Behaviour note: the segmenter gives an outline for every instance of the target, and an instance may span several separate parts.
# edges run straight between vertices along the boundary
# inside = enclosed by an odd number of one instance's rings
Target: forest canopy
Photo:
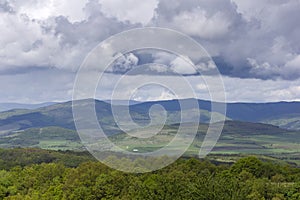
[[[214,164],[207,160],[201,160],[194,158],[181,158],[171,165],[165,168],[149,173],[140,174],[126,173],[114,170],[95,160],[88,153],[78,152],[71,152],[53,151],[38,149],[8,149],[0,151],[1,158],[0,161],[0,199],[92,199],[207,199],[217,200],[220,199],[235,199],[239,200],[244,199],[271,199],[275,200],[286,199],[300,199],[300,169],[289,165],[263,161],[255,157],[248,157],[242,158],[233,164]]]

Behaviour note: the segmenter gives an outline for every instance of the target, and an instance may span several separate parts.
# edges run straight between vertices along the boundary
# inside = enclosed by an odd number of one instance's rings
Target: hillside
[[[72,111],[72,102],[67,102],[63,103],[60,103],[36,109],[28,110],[30,109],[23,109],[11,110],[3,112],[0,112],[0,134],[8,133],[13,131],[24,130],[30,128],[40,128],[42,127],[55,126],[75,130]],[[111,105],[105,102],[101,101],[95,100],[95,107],[100,124],[104,127],[106,133],[113,134],[120,132],[120,131],[116,125],[112,115]],[[150,122],[149,111],[150,106],[154,104],[154,102],[150,102],[149,104],[147,103],[138,104],[130,106],[130,113],[134,121],[140,124],[147,124]],[[167,124],[172,124],[180,122],[181,115],[180,110],[176,107],[172,110],[173,104],[172,100],[169,104],[165,105],[165,103],[161,101],[161,105],[164,106],[168,113]],[[211,113],[206,110],[201,110],[201,114],[200,121],[205,123],[209,122]],[[75,104],[84,108],[85,104],[90,104],[94,100],[88,99],[90,100],[82,100]],[[119,110],[124,110],[125,106],[123,105],[117,105]],[[217,116],[222,114],[216,114]],[[158,115],[160,113],[155,113]]]
[[[235,121],[226,121],[221,136],[213,150],[211,155],[221,155],[226,156],[230,155],[249,154],[271,156],[275,158],[279,158],[286,161],[300,164],[300,158],[299,154],[300,150],[300,132],[283,129],[276,126],[266,124]],[[62,150],[72,150],[81,151],[85,150],[76,131],[64,128],[50,126],[52,127],[32,128],[0,135],[0,148],[25,147],[36,147],[45,149]],[[179,124],[165,125],[163,129],[158,133],[150,138],[140,139],[120,132],[109,137],[112,142],[123,149],[127,151],[151,152],[159,149],[165,146],[173,139],[177,132]],[[201,122],[198,132],[194,141],[188,150],[185,155],[190,156],[197,156],[206,132],[208,125]],[[131,130],[136,131],[140,134],[149,135],[154,133],[155,127],[149,127],[145,130]],[[192,125],[186,124],[187,128]],[[101,145],[101,141],[96,142]]]
[[[212,153],[217,154],[238,154],[242,153],[267,155],[281,158],[288,161],[297,162],[300,160],[299,152],[300,135],[298,131],[299,102],[280,102],[276,103],[257,104],[237,103],[228,104],[227,119],[220,139],[214,149]],[[18,109],[6,111],[0,113],[0,147],[6,148],[17,147],[36,147],[48,149],[75,150],[82,151],[83,147],[75,130],[72,111],[72,102],[66,102],[35,109]],[[150,107],[155,104],[160,104],[167,110],[167,122],[161,132],[148,141],[143,139],[137,140],[126,135],[122,132],[115,122],[113,118],[110,104],[105,102],[96,100],[95,107],[99,122],[107,135],[117,144],[121,147],[129,151],[137,149],[141,152],[153,151],[160,148],[168,143],[176,133],[180,119],[180,106],[178,100],[151,102],[147,102],[131,105],[129,109],[133,120],[139,124],[146,125],[150,122],[149,111]],[[199,104],[201,109],[200,126],[196,139],[185,155],[193,156],[197,155],[201,146],[211,114],[210,109],[210,102],[199,100]],[[92,99],[78,101],[75,105],[84,107],[88,104],[93,103]],[[142,130],[144,135],[152,135],[154,131],[154,127],[150,127],[146,130]],[[124,110],[124,105],[116,105],[117,109]],[[135,131],[141,132],[141,130],[130,130]],[[189,101],[188,98],[182,101]],[[159,116],[160,112],[155,114]],[[270,123],[264,124],[260,122]],[[192,118],[190,122],[194,121]]]

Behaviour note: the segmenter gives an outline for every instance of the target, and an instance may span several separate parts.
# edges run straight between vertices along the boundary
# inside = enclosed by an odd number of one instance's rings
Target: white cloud
[[[159,73],[164,73],[169,72],[169,67],[165,65],[159,64],[155,64],[157,63],[149,65],[149,69],[152,71]]]
[[[160,26],[164,26],[176,29],[185,33],[191,36],[197,37],[203,39],[220,39],[226,37],[232,37],[234,31],[231,29],[237,25],[243,26],[244,21],[237,11],[235,4],[228,0],[216,1],[192,0],[184,1],[176,0],[178,1],[173,1],[171,6],[170,1],[164,0],[160,0],[158,7],[156,10],[157,14],[153,20],[153,24]]]
[[[153,51],[155,52],[151,52],[153,58],[153,62],[155,63],[159,63],[167,65],[174,60],[177,56],[174,54],[168,52],[162,51]]]
[[[141,23],[145,25],[146,24],[151,20],[154,14],[154,10],[156,7],[158,2],[155,0],[139,1],[141,0],[99,0],[102,5],[102,11],[107,15],[110,17],[114,17],[121,21],[129,21],[132,23]]]
[[[149,85],[151,86],[146,86],[139,88],[134,92],[132,96],[132,100],[141,101],[154,101],[158,99],[161,100],[165,100],[176,99],[176,95],[175,95],[170,91],[166,88],[160,86],[154,85]]]
[[[172,61],[171,61],[170,65],[170,69],[176,73],[184,75],[189,75],[196,74],[197,72],[194,66],[193,67],[193,63],[188,57],[184,56],[182,57],[177,57]]]
[[[71,2],[63,1],[48,1],[42,2],[33,0],[26,2],[11,1],[9,5],[13,8],[14,12],[0,12],[0,25],[1,29],[0,46],[0,73],[6,70],[17,70],[21,68],[43,67],[47,68],[52,67],[76,71],[87,54],[92,49],[100,42],[110,36],[124,30],[134,27],[134,25],[120,22],[116,19],[107,17],[102,13],[100,4],[96,1],[89,1],[86,5],[84,1]],[[82,18],[81,14],[76,15],[78,9],[84,11],[87,18]],[[49,9],[49,12],[44,13],[45,16],[39,14],[38,9]],[[70,21],[70,17],[69,12],[74,12],[73,19],[79,20],[79,22]],[[63,8],[70,11],[64,12]],[[50,12],[52,8],[56,12]],[[57,16],[62,14],[65,16]],[[59,9],[62,5],[62,10]]]
[[[285,79],[292,79],[299,78],[300,74],[300,55],[295,55],[282,66],[271,65],[271,64],[267,62],[259,63],[254,59],[250,58],[247,59],[252,68],[250,72],[260,77],[267,78],[271,76],[272,77],[281,77]]]
[[[225,13],[219,12],[216,13],[212,16],[208,16],[207,12],[206,11],[199,8],[197,8],[190,11],[185,11],[174,17],[172,23],[176,24],[176,26],[180,31],[184,32],[189,35],[203,38],[208,39],[215,39],[223,36],[228,34],[231,23],[224,14]]]
[[[35,66],[52,67],[51,63],[48,58],[56,52],[59,48],[58,40],[51,34],[44,34],[39,22],[30,20],[26,15],[16,15],[9,13],[0,13],[0,27],[6,27],[1,29],[0,46],[1,46],[0,51],[0,70],[4,70],[13,67],[30,67]]]
[[[266,102],[283,101],[287,101],[300,100],[300,93],[294,92],[299,90],[300,80],[291,81],[283,80],[270,80],[252,79],[248,79],[232,78],[226,77],[224,79],[226,90],[227,97],[228,101],[232,101],[236,102],[240,101],[245,102]]]
[[[124,54],[118,55],[116,56],[117,60],[113,63],[112,70],[112,72],[117,73],[125,73],[137,66],[139,59],[133,53],[129,53],[129,54],[122,55]]]
[[[10,4],[13,9],[18,13],[27,15],[30,19],[44,20],[50,17],[63,15],[64,16],[68,17],[68,18],[71,22],[80,21],[84,20],[86,15],[85,14],[83,10],[84,7],[88,0],[78,0],[70,2],[65,0],[54,0],[48,1],[32,0],[28,0],[26,1],[9,1]]]
[[[217,66],[215,64],[212,60],[208,60],[210,61],[197,63],[196,67],[200,72],[204,71],[203,72],[213,71],[216,70]]]

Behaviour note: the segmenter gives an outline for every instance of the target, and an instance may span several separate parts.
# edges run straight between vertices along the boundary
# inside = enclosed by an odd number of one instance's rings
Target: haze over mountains
[[[1,112],[14,109],[34,109],[43,107],[55,104],[55,102],[48,102],[44,103],[34,104],[29,104],[13,103],[0,103],[0,112]]]

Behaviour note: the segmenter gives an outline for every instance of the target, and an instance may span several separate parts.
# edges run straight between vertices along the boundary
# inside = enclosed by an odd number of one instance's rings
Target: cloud
[[[146,85],[146,86],[139,88],[134,92],[132,96],[132,100],[139,101],[154,101],[158,99],[163,100],[165,100],[176,99],[176,95],[172,93],[173,92],[164,87],[155,85]]]
[[[158,63],[164,64],[166,65],[173,61],[177,56],[174,54],[168,52],[162,51],[152,51],[154,52],[150,52],[153,58],[153,62]]]
[[[209,58],[201,59],[198,63],[194,64],[188,56],[182,55],[177,55],[167,52],[159,50],[136,50],[132,52],[125,54],[120,54],[120,53],[115,56],[116,60],[112,64],[105,72],[120,74],[133,75],[145,74],[150,75],[156,75],[187,76],[198,75],[203,73],[208,74],[208,72],[214,73],[216,69],[216,66],[213,61]],[[97,63],[95,59],[93,62]]]
[[[175,0],[171,3],[166,0],[153,0],[146,3],[140,3],[135,0],[122,1],[118,0],[113,1],[101,0],[79,0],[74,2],[53,0],[40,2],[36,0],[22,1],[2,1],[0,5],[0,23],[4,28],[0,40],[1,52],[0,71],[12,68],[52,67],[76,71],[87,53],[97,44],[108,37],[119,32],[144,25],[150,26],[169,27],[184,32],[198,41],[207,49],[212,56],[223,61],[218,63],[221,72],[231,77],[249,77],[265,79],[281,78],[286,79],[298,79],[299,75],[290,64],[300,55],[300,28],[299,15],[300,4],[297,0],[279,1],[272,4],[266,1],[259,2],[247,1],[214,0],[210,1],[200,0],[189,0],[185,1]],[[249,59],[256,60],[256,68],[252,65]],[[166,63],[172,62],[165,55]]]
[[[121,22],[114,18],[108,17],[103,14],[101,10],[101,6],[97,1],[91,0],[85,4],[83,0],[71,4],[66,1],[53,1],[37,2],[32,0],[24,2],[13,1],[8,3],[1,4],[1,8],[5,8],[5,12],[0,12],[0,26],[6,28],[1,28],[0,48],[0,73],[6,73],[7,70],[18,69],[25,71],[22,69],[37,67],[65,69],[72,71],[76,71],[87,54],[92,49],[101,41],[114,34],[138,26],[127,22]],[[70,6],[83,11],[86,17],[82,18],[81,14],[77,15],[74,13],[73,19],[80,20],[73,22],[69,14],[70,10]],[[42,16],[36,12],[40,9],[52,9],[56,12],[49,12]],[[58,16],[63,13],[65,16]],[[60,11],[60,7],[65,8]],[[69,11],[64,13],[64,9]],[[50,4],[50,8],[46,7]],[[30,14],[35,12],[35,15]]]
[[[295,79],[299,78],[300,74],[300,69],[299,71],[300,65],[300,55],[298,55],[287,61],[283,66],[274,66],[267,62],[262,63],[258,63],[255,59],[249,58],[248,59],[249,64],[252,68],[250,71],[250,73],[256,74],[255,75],[266,79],[270,77],[281,77],[284,79]]]
[[[197,71],[193,65],[193,63],[188,57],[184,56],[185,57],[177,57],[173,60],[170,63],[170,67],[173,72],[184,75],[190,75],[197,74]]]
[[[166,73],[170,71],[169,67],[165,65],[154,63],[156,64],[151,64],[149,67],[151,71],[156,72],[161,74],[162,73]]]
[[[258,3],[253,1],[245,1],[244,3],[240,1],[235,1],[240,9],[243,15],[248,21],[249,26],[248,27],[247,32],[235,40],[231,45],[227,46],[227,49],[223,56],[229,58],[229,60],[235,68],[243,68],[242,64],[244,59],[253,58],[262,67],[256,68],[254,74],[252,67],[247,69],[253,72],[248,75],[252,77],[268,79],[280,78],[289,80],[300,78],[299,73],[295,73],[287,64],[296,58],[300,53],[300,40],[298,36],[300,33],[300,24],[298,19],[300,15],[299,11],[300,7],[300,1],[290,0],[288,1],[277,1],[273,3],[266,1],[262,1]],[[235,76],[239,76],[236,73]]]
[[[208,57],[203,57],[199,59],[197,63],[193,63],[189,57],[184,55],[176,55],[168,52],[162,51],[156,50],[158,51],[152,51],[150,52],[152,56],[153,60],[151,60],[152,62],[156,64],[160,64],[161,65],[156,65],[150,68],[157,69],[156,72],[169,72],[169,75],[181,75],[188,76],[192,75],[209,74],[209,73],[214,74],[216,73],[216,66],[212,59]],[[145,53],[150,53],[148,52],[142,52]]]
[[[207,13],[199,8],[197,8],[189,12],[183,12],[178,15],[174,17],[172,22],[177,26],[179,30],[183,31],[183,29],[186,34],[193,36],[210,39],[218,38],[227,34],[228,34],[230,25],[230,21],[226,19],[223,13],[219,12],[210,17],[207,16]]]
[[[21,99],[29,102],[30,98],[37,101],[65,99],[69,99],[70,90],[74,75],[87,53],[103,40],[114,34],[136,27],[151,26],[170,28],[180,31],[190,36],[204,46],[216,62],[226,82],[227,95],[230,101],[260,101],[293,100],[299,99],[300,59],[300,2],[296,0],[277,1],[227,0],[175,0],[171,2],[167,0],[154,0],[143,2],[136,0],[80,0],[74,1],[58,0],[46,1],[30,0],[26,1],[0,0],[0,26],[1,30],[0,45],[0,80],[2,86],[1,91],[5,91],[1,101],[11,101]],[[190,79],[198,87],[197,91],[200,97],[207,97],[204,92],[205,88],[199,80],[199,74],[178,56],[165,52],[145,53],[133,52],[129,55],[122,55],[107,81],[108,87],[102,92],[108,95],[113,81],[111,77],[119,76],[131,69],[136,69],[138,73],[131,77],[134,82],[140,73],[142,78],[159,75],[174,84],[178,84],[175,73],[179,73]],[[201,72],[208,72],[216,67],[212,62],[204,59],[195,64],[197,69]],[[168,95],[158,91],[155,96],[161,98]],[[151,63],[157,63],[145,66],[144,70],[138,70],[139,66]],[[53,81],[50,87],[49,80]],[[35,92],[43,95],[38,96]]]
[[[102,5],[102,9],[103,13],[109,17],[114,17],[118,19],[120,21],[124,22],[128,21],[132,23],[140,23],[145,25],[153,18],[154,14],[154,10],[157,6],[158,2],[157,0],[149,0],[145,1],[135,0],[99,0],[100,4]]]
[[[258,2],[249,0],[243,1],[217,0],[209,1],[200,0],[174,1],[170,4],[168,0],[160,0],[156,10],[156,14],[152,21],[153,25],[172,28],[183,32],[191,36],[202,44],[209,52],[213,57],[220,58],[219,68],[226,68],[226,75],[237,77],[249,77],[265,79],[273,79],[277,78],[288,79],[295,79],[300,77],[298,73],[295,75],[294,71],[289,68],[287,64],[296,58],[300,53],[300,25],[299,18],[300,2],[296,0],[280,1],[273,2],[267,1],[262,1]],[[248,58],[254,59],[260,65],[265,67],[259,67],[264,73],[258,73],[249,62]],[[271,65],[266,68],[266,64]]]
[[[127,72],[133,68],[137,66],[139,60],[137,56],[136,57],[133,53],[129,53],[129,54],[122,55],[124,54],[118,55],[117,56],[116,55],[117,59],[114,63],[112,67],[111,72],[116,73],[121,73],[123,74]]]
[[[13,13],[14,11],[10,4],[6,1],[2,0],[1,2],[0,0],[0,12],[6,12]]]
[[[294,76],[294,78],[298,78],[300,75],[300,69],[299,71],[300,65],[300,55],[297,55],[296,57],[291,60],[290,60],[285,64],[285,68],[282,68],[285,70],[281,73],[284,75],[287,74],[285,75],[289,78]]]
[[[72,22],[85,20],[85,14],[83,10],[84,7],[88,0],[78,0],[70,2],[63,0],[40,1],[38,0],[16,1],[11,0],[5,3],[5,4],[12,8],[16,13],[23,14],[27,15],[29,18],[39,20],[44,20],[50,17],[63,15],[69,19]]]
[[[56,51],[59,47],[57,40],[50,34],[48,35],[43,33],[43,31],[40,26],[39,22],[31,20],[24,14],[20,15],[16,15],[10,12],[0,13],[0,25],[7,28],[1,29],[0,46],[1,46],[0,51],[0,71],[9,69],[14,68],[20,68],[38,66],[47,67],[51,67],[52,65],[48,58],[52,55],[51,51]]]
[[[223,78],[226,90],[226,97],[229,102],[265,102],[288,101],[300,101],[299,89],[300,81],[299,79],[294,81],[282,80],[265,80],[249,78],[237,78],[225,77]]]
[[[244,21],[243,20],[239,13],[237,13],[235,4],[228,0],[216,1],[217,0],[210,1],[198,0],[200,1],[190,0],[182,2],[183,1],[173,1],[171,6],[170,2],[166,0],[160,0],[160,1],[156,10],[157,14],[153,20],[153,24],[160,26],[165,26],[176,29],[185,33],[191,36],[197,37],[199,38],[212,40],[213,39],[218,39],[226,37],[230,37],[232,32],[234,33],[232,29],[236,27],[236,25],[243,26]]]
[[[267,80],[247,78],[223,77],[225,89],[226,99],[229,102],[264,102],[287,101],[300,101],[300,80],[291,81],[285,80]],[[142,101],[151,100],[156,100],[165,97],[162,99],[185,98],[189,98],[191,97],[187,89],[182,87],[183,77],[177,76],[158,76],[138,75],[136,76],[127,76],[122,82],[121,90],[114,91],[117,99],[128,99],[128,97],[134,97],[134,99]],[[123,75],[115,74],[105,74],[102,81],[100,83],[98,88],[96,97],[100,99],[109,99],[112,95],[113,89],[119,79]],[[198,98],[201,99],[211,100],[211,97],[203,77],[199,76],[185,76],[184,79],[189,82]],[[206,76],[205,79],[212,84],[214,83],[219,84],[219,79],[214,76]],[[132,95],[135,89],[140,83],[149,83],[143,87]],[[165,87],[158,86],[155,82],[162,82],[166,83]],[[170,90],[172,88],[178,88],[177,92]]]

